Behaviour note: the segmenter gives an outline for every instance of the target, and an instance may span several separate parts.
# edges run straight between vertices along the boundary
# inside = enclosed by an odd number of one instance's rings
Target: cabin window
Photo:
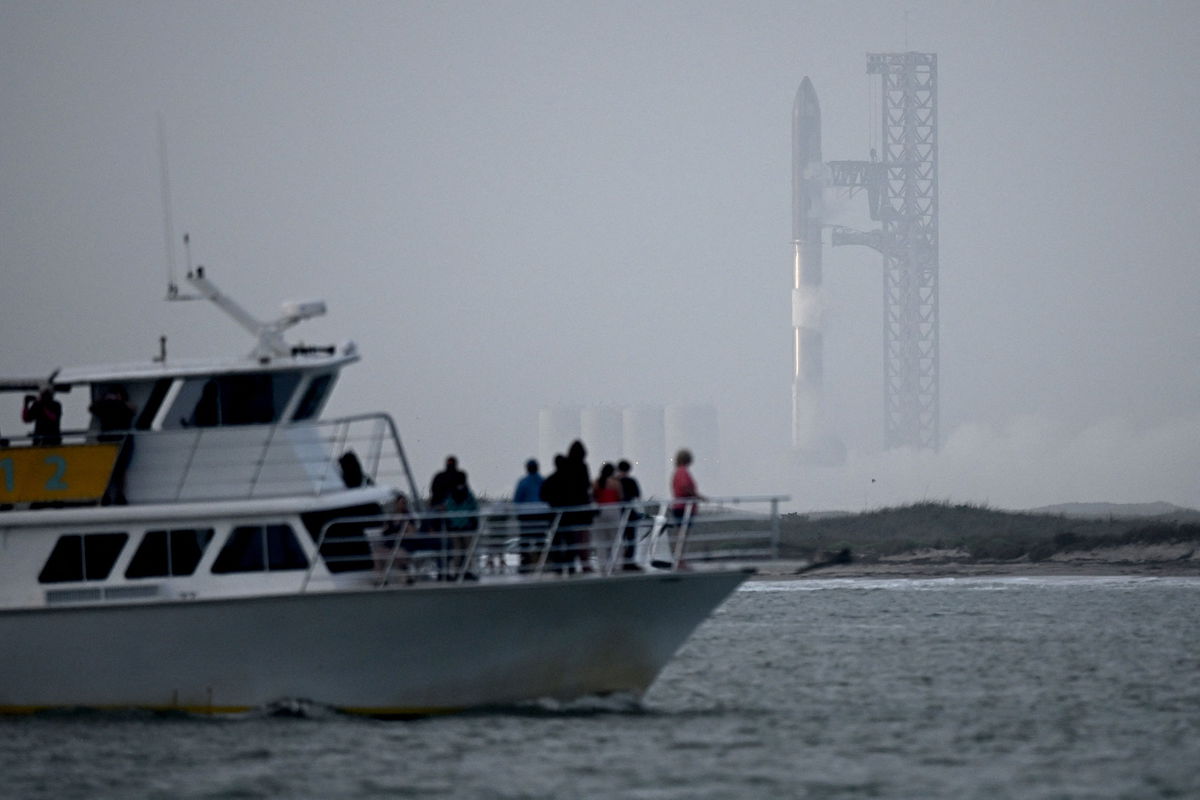
[[[189,379],[185,381],[174,403],[167,427],[204,427],[267,424],[277,422],[299,384],[300,374],[297,370],[284,372],[238,374]]]
[[[96,533],[92,534],[68,534],[60,537],[39,575],[39,583],[53,583],[106,580],[128,538],[128,533]]]
[[[300,570],[307,569],[309,563],[289,525],[283,523],[263,526],[241,526],[234,528],[213,564],[212,573],[223,574],[249,572]]]
[[[193,574],[215,532],[211,529],[198,529],[153,530],[146,532],[125,573],[125,578],[136,578],[186,576]]]
[[[92,430],[123,431],[132,429],[145,430],[149,429],[172,383],[171,379],[164,378],[154,381],[141,381],[98,383],[91,385],[91,398]],[[106,401],[106,396],[116,394],[121,402]],[[131,410],[127,415],[120,410],[123,405],[128,405]]]
[[[308,420],[315,416],[319,411],[323,404],[332,380],[332,374],[325,374],[312,378],[294,413],[292,419],[296,421]]]
[[[362,504],[362,505],[304,513],[301,518],[314,543],[320,543],[319,551],[329,573],[338,573],[372,570],[374,564],[371,549],[366,533],[369,523],[361,521],[337,522],[338,518],[356,518],[377,516],[383,513],[379,504]]]

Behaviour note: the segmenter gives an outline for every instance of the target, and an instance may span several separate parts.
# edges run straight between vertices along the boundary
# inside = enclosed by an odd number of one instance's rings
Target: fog
[[[355,339],[365,359],[345,372],[328,413],[385,410],[395,415],[421,485],[454,452],[479,492],[506,494],[538,447],[537,411],[550,406],[706,403],[719,411],[721,472],[695,475],[705,494],[786,493],[796,509],[860,508],[930,499],[1018,508],[1073,501],[1200,503],[1200,327],[1199,237],[1200,5],[1190,2],[727,2],[103,2],[0,2],[0,376],[48,374],[55,367],[149,359],[166,333],[171,358],[248,353],[252,341],[211,306],[164,302],[167,264],[155,115],[165,120],[175,234],[191,233],[193,258],[223,290],[265,319],[286,299],[325,298],[330,313],[290,334],[313,345]],[[791,380],[790,124],[792,95],[806,74],[820,95],[826,160],[867,158],[871,116],[866,52],[935,51],[939,57],[941,450],[933,452],[883,451],[881,258],[864,248],[825,249],[825,389],[831,423],[850,451],[841,468],[798,467],[788,454]],[[868,227],[863,199],[830,194],[830,222]],[[19,396],[0,394],[0,431],[20,433]]]

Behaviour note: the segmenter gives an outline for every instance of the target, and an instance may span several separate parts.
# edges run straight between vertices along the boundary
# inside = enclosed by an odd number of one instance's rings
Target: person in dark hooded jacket
[[[566,486],[565,482],[566,478],[567,460],[565,455],[557,454],[554,459],[554,470],[543,481],[539,491],[540,499],[553,509],[560,508],[570,505],[567,499]],[[563,520],[560,520],[546,560],[555,569],[561,571],[565,570],[568,545],[563,530]],[[548,524],[552,524],[555,515],[550,515]]]
[[[566,506],[584,506],[592,503],[592,485],[586,460],[587,451],[581,440],[575,440],[568,449],[564,479],[564,497]],[[569,566],[578,557],[583,572],[592,572],[589,526],[595,515],[595,511],[579,510],[564,514],[563,524],[566,530],[569,549],[566,555]]]

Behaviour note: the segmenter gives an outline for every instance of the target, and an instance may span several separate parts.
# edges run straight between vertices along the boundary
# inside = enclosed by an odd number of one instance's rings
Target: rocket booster
[[[792,133],[793,139],[793,244],[794,252],[792,297],[794,348],[793,409],[793,445],[799,448],[811,447],[821,434],[822,340],[822,247],[824,168],[822,157],[820,111],[815,90],[810,79],[805,77],[797,90],[793,107]]]
[[[797,91],[794,101],[792,125],[793,143],[793,239],[800,242],[813,241],[819,244],[823,212],[821,205],[824,180],[821,147],[821,123],[819,106],[815,90],[810,79],[805,77]],[[819,268],[817,278],[819,283]]]

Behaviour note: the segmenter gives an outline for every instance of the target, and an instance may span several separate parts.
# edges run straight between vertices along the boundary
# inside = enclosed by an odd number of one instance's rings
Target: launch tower
[[[835,226],[831,238],[831,245],[867,245],[883,255],[884,407],[884,447],[938,448],[939,440],[938,205],[937,162],[937,54],[908,52],[867,55],[867,73],[881,76],[881,153],[873,153],[870,161],[829,162],[831,185],[867,190],[871,218],[882,223],[880,229],[866,232]]]

